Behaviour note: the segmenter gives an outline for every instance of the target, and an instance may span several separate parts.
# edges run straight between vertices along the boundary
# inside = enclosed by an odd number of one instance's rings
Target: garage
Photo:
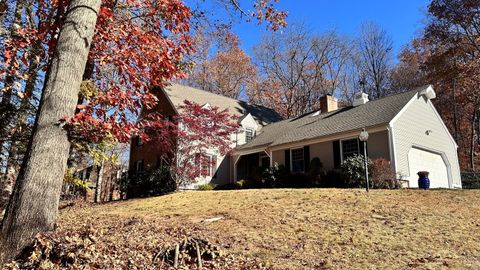
[[[445,162],[441,154],[436,153],[414,147],[410,149],[408,156],[408,160],[410,171],[410,187],[418,187],[418,179],[417,172],[422,171],[426,171],[430,172],[429,176],[430,182],[430,188],[449,188],[448,166]]]

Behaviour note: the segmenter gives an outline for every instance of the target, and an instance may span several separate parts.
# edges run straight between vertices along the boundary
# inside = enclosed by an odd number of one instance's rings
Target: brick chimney
[[[324,113],[334,111],[338,109],[338,102],[336,98],[329,94],[326,95],[320,98],[320,109],[321,113]]]

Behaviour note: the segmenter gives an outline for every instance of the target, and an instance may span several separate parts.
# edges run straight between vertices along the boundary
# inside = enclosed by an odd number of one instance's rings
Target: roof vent
[[[353,102],[353,106],[357,106],[365,104],[369,101],[368,94],[367,94],[363,92],[360,92],[356,94]]]

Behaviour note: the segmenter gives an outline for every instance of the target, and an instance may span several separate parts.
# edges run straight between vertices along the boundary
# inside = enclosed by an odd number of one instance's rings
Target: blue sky
[[[314,31],[320,33],[335,29],[339,34],[354,35],[363,21],[372,21],[378,24],[386,30],[392,38],[394,43],[394,51],[396,55],[401,46],[409,42],[422,29],[429,0],[423,0],[339,0],[280,0],[279,8],[289,12],[288,21],[294,22],[299,21],[303,22]],[[235,26],[234,30],[240,37],[242,41],[244,49],[248,52],[260,39],[265,30],[265,26],[258,26],[253,23],[240,23]]]

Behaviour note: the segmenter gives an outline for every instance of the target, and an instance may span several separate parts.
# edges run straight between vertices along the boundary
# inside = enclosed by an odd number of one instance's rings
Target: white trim
[[[268,148],[263,147],[261,148],[256,148],[244,150],[235,151],[233,154],[234,155],[239,155],[241,156],[256,153],[265,151],[266,153],[267,149]]]
[[[391,127],[393,127],[393,125],[400,117],[408,108],[411,104],[419,98],[419,96],[417,92],[398,113],[394,117],[388,124]]]
[[[439,151],[432,148],[419,145],[413,143],[407,153],[407,159],[408,175],[411,179],[410,168],[410,160],[408,159],[408,155],[409,155],[411,150],[414,148],[419,150],[428,152],[439,155],[441,156],[444,162],[447,169],[448,183],[449,187],[447,188],[453,188],[453,177],[451,165],[445,152]]]
[[[457,149],[459,147],[455,141],[455,140],[451,134],[448,129],[438,112],[435,107],[431,101],[432,100],[428,100],[427,102],[433,110],[438,119],[441,123],[444,129],[450,138],[451,140],[454,144]]]
[[[253,116],[249,113],[240,121],[240,123],[244,129],[246,127],[253,128],[255,132],[257,129],[258,131],[259,125]],[[248,126],[243,123],[247,118],[251,118],[255,124],[255,126],[254,127]]]
[[[394,130],[392,126],[387,126],[388,133],[389,139],[389,147],[390,161],[393,167],[394,172],[397,174],[397,163],[395,155],[396,149],[395,147]]]
[[[233,182],[234,184],[237,180],[237,164],[240,159],[242,155],[237,155],[239,156],[233,156]]]
[[[270,161],[270,167],[273,167],[273,152],[271,151],[269,151]]]
[[[357,137],[350,137],[342,139],[339,140],[340,148],[340,160],[342,165],[344,161],[343,152],[343,141],[354,140],[352,139],[357,139],[358,149],[358,154],[362,154],[360,152],[360,140],[358,139],[358,135]]]
[[[419,94],[424,96],[428,99],[430,99],[428,100],[434,99],[436,98],[436,94],[432,86],[433,85],[429,85],[427,88],[420,91]]]

